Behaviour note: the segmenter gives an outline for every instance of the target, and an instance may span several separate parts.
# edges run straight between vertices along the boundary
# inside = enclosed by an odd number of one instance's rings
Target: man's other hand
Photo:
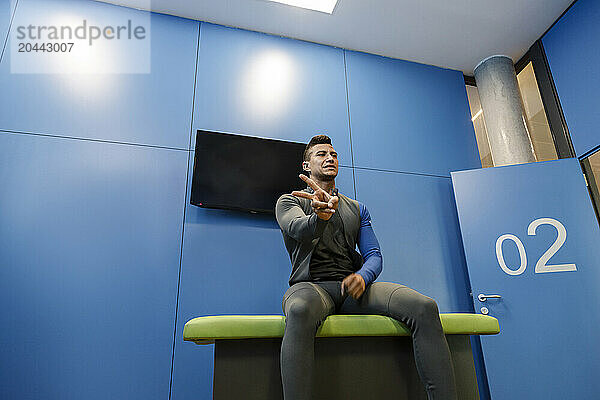
[[[345,278],[342,282],[342,289],[341,287],[342,294],[347,293],[355,299],[360,298],[365,290],[366,286],[365,282],[362,276],[358,274],[354,273]]]
[[[292,191],[293,196],[305,198],[311,200],[311,205],[319,218],[325,220],[329,220],[337,208],[338,206],[339,200],[338,196],[332,196],[321,188],[310,178],[304,175],[300,175],[300,178],[308,184],[313,189],[314,193],[309,193],[301,191]]]

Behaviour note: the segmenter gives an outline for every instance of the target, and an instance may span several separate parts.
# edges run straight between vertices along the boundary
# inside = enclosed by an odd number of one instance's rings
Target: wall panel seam
[[[19,0],[16,0],[15,6],[13,10],[12,11],[11,16],[6,35],[0,56],[0,63],[2,62],[3,56],[4,55],[6,46],[8,42],[8,38],[9,38],[12,25],[16,12],[18,5]]]
[[[347,110],[348,126],[350,146],[351,158],[352,174],[353,182],[354,198],[357,199],[356,184],[356,180],[354,166],[354,161],[353,148],[351,128],[351,121],[349,99],[348,78],[347,69],[346,54],[346,50],[342,49],[343,58],[344,66],[344,76],[345,84],[346,100]]]
[[[176,299],[176,303],[174,319],[174,324],[172,350],[172,356],[169,383],[169,400],[172,398],[172,393],[175,349],[177,334],[178,310],[180,289],[182,265],[183,254],[185,233],[185,224],[189,181],[190,159],[192,153],[190,150],[194,124],[194,116],[195,100],[196,86],[200,45],[201,22],[198,22],[198,26],[197,43],[195,65],[194,82],[191,110],[190,131],[189,143],[187,152],[186,173],[186,183],[184,201],[182,224],[180,244],[180,253],[178,277]]]
[[[29,135],[34,136],[54,138],[61,139],[66,139],[84,141],[103,143],[141,147],[164,149],[180,151],[188,151],[188,149],[182,148],[164,146],[147,144],[125,142],[106,140],[100,139],[84,138],[68,136],[52,134],[42,133],[26,132],[22,131],[4,130],[0,129],[0,133],[10,134]]]
[[[442,178],[451,179],[451,177],[450,176],[431,174],[415,172],[404,171],[392,170],[383,169],[367,167],[360,167],[356,166],[352,169],[371,171],[382,172],[396,173],[401,174],[414,175],[430,177]]]

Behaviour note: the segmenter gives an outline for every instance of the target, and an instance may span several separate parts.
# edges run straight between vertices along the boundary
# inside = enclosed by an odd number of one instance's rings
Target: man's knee
[[[305,299],[299,298],[290,300],[286,312],[286,318],[291,319],[306,319],[311,316],[312,308],[310,302],[305,300]]]
[[[439,310],[436,302],[432,299],[426,296],[422,296],[415,302],[416,314],[418,317],[425,318],[439,318]]]
[[[411,319],[422,320],[439,319],[439,310],[436,302],[431,298],[409,289],[409,293],[402,291],[394,291],[391,296],[389,305],[391,314],[395,314],[399,310],[404,310],[405,315]]]
[[[323,303],[318,293],[313,292],[309,289],[302,289],[289,298],[287,300],[285,304],[285,313],[287,322],[288,321],[317,322],[325,312]]]

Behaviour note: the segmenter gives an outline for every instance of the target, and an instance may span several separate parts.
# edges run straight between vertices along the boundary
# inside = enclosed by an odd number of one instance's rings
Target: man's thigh
[[[412,315],[417,305],[426,300],[431,300],[430,298],[406,286],[400,284],[388,282],[373,282],[365,291],[359,299],[355,299],[349,296],[341,306],[340,313],[345,314],[370,314],[383,315],[403,319]],[[394,302],[390,301],[394,295]],[[393,309],[389,308],[392,302]]]
[[[282,301],[282,308],[284,315],[288,315],[290,305],[295,302],[299,301],[318,312],[323,318],[333,313],[335,309],[334,303],[327,291],[315,284],[310,282],[300,282],[291,286],[284,295]]]

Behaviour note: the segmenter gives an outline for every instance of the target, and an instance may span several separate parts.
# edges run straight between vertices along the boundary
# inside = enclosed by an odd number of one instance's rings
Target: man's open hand
[[[301,191],[293,191],[292,194],[297,197],[305,198],[311,200],[311,205],[318,217],[324,220],[330,219],[338,206],[339,200],[338,196],[332,196],[320,187],[311,179],[303,174],[298,176],[310,187],[314,190],[313,194]]]
[[[342,282],[342,294],[347,293],[355,299],[357,299],[362,295],[365,290],[366,286],[365,282],[362,276],[358,274],[354,273],[345,278]]]

